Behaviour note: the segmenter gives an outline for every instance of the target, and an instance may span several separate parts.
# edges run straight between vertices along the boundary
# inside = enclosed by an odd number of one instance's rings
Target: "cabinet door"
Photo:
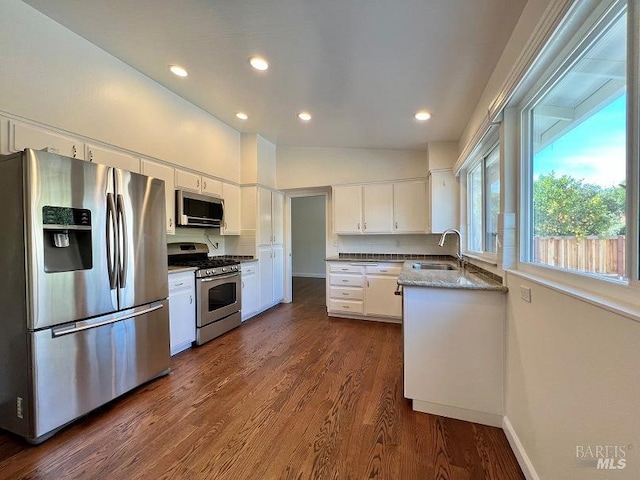
[[[269,245],[273,242],[272,223],[272,204],[271,191],[261,187],[257,187],[257,235],[258,245]]]
[[[165,184],[166,221],[168,234],[175,234],[175,198],[174,175],[174,169],[165,165],[143,159],[141,163],[142,173],[145,175],[157,178],[164,180]]]
[[[284,194],[281,192],[272,192],[272,221],[273,243],[279,245],[283,245],[284,241],[284,224],[283,220],[284,214]]]
[[[175,172],[175,186],[177,189],[186,190],[198,193],[202,192],[201,191],[201,176],[188,172],[182,170],[176,169]]]
[[[46,129],[38,126],[9,120],[9,150],[12,152],[22,151],[26,148],[31,148],[37,150],[47,149],[52,153],[74,158],[84,159],[84,146],[81,141]]]
[[[241,192],[240,187],[235,185],[224,183],[222,186],[222,197],[224,200],[224,222],[221,230],[221,234],[226,235],[240,235],[240,215],[241,209],[240,200]]]
[[[337,186],[332,188],[334,233],[339,234],[361,233],[362,201],[362,188],[359,184],[354,186]]]
[[[173,355],[185,349],[190,347],[196,336],[195,306],[194,301],[195,301],[193,289],[190,288],[181,290],[171,294],[169,303],[170,311],[170,336],[171,354]]]
[[[282,246],[274,246],[273,251],[273,301],[281,301],[284,297],[284,255]]]
[[[137,173],[140,173],[140,159],[129,154],[104,147],[99,147],[88,143],[85,148],[85,159],[90,162],[97,163],[120,169]]]
[[[394,294],[397,287],[397,276],[367,275],[365,290],[365,303],[364,307],[366,315],[390,317],[393,318],[402,318],[402,297]]]
[[[422,180],[416,181],[394,183],[393,188],[394,224],[394,232],[399,233],[426,233],[428,228],[427,191],[426,181]]]
[[[258,292],[259,296],[258,307],[260,310],[272,304],[274,295],[273,274],[273,254],[271,246],[258,248]]]
[[[242,307],[241,311],[242,321],[245,321],[255,314],[258,309],[258,284],[257,282],[258,278],[254,269],[254,273],[248,274],[242,273]]]
[[[221,181],[207,177],[201,177],[202,184],[201,182],[201,193],[207,195],[218,197],[223,197],[223,185]]]
[[[393,230],[393,184],[385,184],[363,185],[363,233],[391,233]]]
[[[458,220],[458,184],[452,170],[440,170],[430,172],[429,182],[430,198],[430,231],[433,233],[441,233],[449,228],[455,228],[459,225]]]

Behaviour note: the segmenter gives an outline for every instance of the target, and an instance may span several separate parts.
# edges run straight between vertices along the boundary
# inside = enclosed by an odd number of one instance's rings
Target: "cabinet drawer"
[[[359,314],[363,313],[363,301],[340,300],[330,299],[329,304],[329,310],[333,312],[341,312]]]
[[[189,272],[184,272],[169,274],[169,292],[171,293],[182,290],[186,289],[190,289],[194,288],[195,282],[194,272],[188,271]]]
[[[364,300],[363,290],[362,288],[344,287],[337,287],[332,286],[330,289],[330,297],[334,299],[349,300]]]
[[[363,267],[358,265],[352,265],[345,263],[330,263],[330,272],[341,273],[351,273],[362,274],[364,271]]]
[[[370,266],[366,266],[366,274],[375,274],[384,275],[399,276],[401,272],[402,268],[401,264],[393,264],[389,265],[389,264],[385,265],[381,264],[382,265]]]
[[[342,286],[361,287],[364,285],[364,280],[363,276],[359,275],[339,274],[330,274],[330,285]]]
[[[256,271],[256,266],[254,265],[242,265],[241,268],[241,272],[242,276],[244,276],[255,275]]]

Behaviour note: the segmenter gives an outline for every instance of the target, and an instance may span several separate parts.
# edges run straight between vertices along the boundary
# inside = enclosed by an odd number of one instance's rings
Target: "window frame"
[[[496,252],[486,251],[487,221],[488,214],[487,209],[488,203],[486,199],[486,160],[493,152],[497,150],[498,156],[498,165],[500,173],[500,182],[501,194],[503,189],[502,166],[502,156],[500,139],[497,130],[486,137],[486,141],[481,142],[480,148],[476,151],[480,152],[469,163],[465,169],[466,191],[466,225],[467,239],[465,243],[465,253],[472,257],[497,265],[501,241],[500,236],[499,217],[498,220],[498,232],[496,232]],[[472,217],[473,210],[472,206],[471,183],[471,175],[478,166],[480,168],[482,184],[480,189],[481,193],[482,228],[481,237],[482,249],[479,251],[470,249]],[[500,204],[499,212],[502,212],[502,205]]]
[[[604,286],[609,295],[626,301],[635,300],[640,290],[638,240],[640,236],[637,219],[640,208],[638,199],[640,184],[638,175],[639,165],[638,152],[640,139],[638,133],[639,117],[637,104],[639,99],[638,70],[640,63],[638,56],[640,51],[638,35],[633,35],[633,29],[640,24],[640,7],[637,0],[614,0],[601,4],[591,15],[586,23],[574,29],[573,38],[562,45],[557,41],[547,49],[547,55],[556,59],[533,82],[533,86],[517,107],[520,125],[517,130],[520,144],[519,181],[519,236],[517,262],[518,270],[592,292],[601,292]],[[627,209],[626,262],[627,280],[610,279],[593,273],[576,271],[534,262],[532,258],[533,222],[533,148],[531,134],[531,112],[536,105],[576,62],[588,48],[596,42],[618,16],[626,9],[627,19],[627,73],[626,77],[627,111],[627,151],[626,155]]]

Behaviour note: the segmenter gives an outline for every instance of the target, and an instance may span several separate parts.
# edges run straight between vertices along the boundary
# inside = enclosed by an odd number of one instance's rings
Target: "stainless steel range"
[[[196,344],[201,345],[225,333],[241,324],[241,284],[238,261],[226,258],[214,257],[208,257],[209,250],[206,244],[198,243],[169,243],[168,248],[168,262],[170,266],[182,266],[195,267],[196,287]]]

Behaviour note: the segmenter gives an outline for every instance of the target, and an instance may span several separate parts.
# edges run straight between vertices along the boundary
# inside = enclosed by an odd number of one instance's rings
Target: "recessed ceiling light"
[[[252,67],[257,70],[263,71],[268,69],[269,65],[267,61],[264,58],[256,56],[254,56],[249,58],[249,62]]]
[[[424,111],[418,111],[414,116],[415,119],[421,121],[425,121],[431,118],[431,116],[428,112]]]
[[[303,121],[307,122],[311,120],[311,118],[312,118],[310,113],[305,111],[303,111],[298,114],[298,118]]]
[[[169,68],[171,72],[177,76],[183,77],[187,77],[188,73],[185,69],[177,65],[169,65]]]
[[[236,112],[236,117],[239,119],[243,120],[247,120],[248,119],[248,115],[246,113],[242,112],[238,112],[237,114]]]

